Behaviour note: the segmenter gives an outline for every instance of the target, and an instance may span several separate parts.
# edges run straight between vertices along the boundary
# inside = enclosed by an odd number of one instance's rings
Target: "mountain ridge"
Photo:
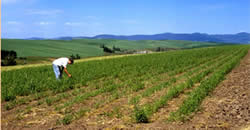
[[[50,38],[50,40],[64,40],[83,39],[108,39],[127,40],[185,40],[192,41],[211,42],[216,42],[229,43],[233,43],[250,44],[250,33],[244,32],[233,34],[216,34],[198,33],[200,32],[192,33],[172,33],[166,32],[168,33],[164,33],[149,35],[138,34],[136,35],[119,35],[105,34],[97,35],[92,37],[82,36],[75,37],[67,36],[55,38]],[[30,38],[27,40],[35,40],[40,39],[38,40],[43,40],[46,38],[41,38],[37,37],[34,39]]]

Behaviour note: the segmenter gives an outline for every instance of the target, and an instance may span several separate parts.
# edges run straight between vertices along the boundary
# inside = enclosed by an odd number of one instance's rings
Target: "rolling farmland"
[[[68,66],[69,71],[73,77],[68,79],[65,74],[60,82],[56,80],[51,66],[45,66],[17,69],[2,72],[2,105],[3,109],[2,114],[2,124],[4,128],[65,128],[72,126],[78,126],[84,123],[86,128],[104,128],[109,127],[118,128],[127,127],[143,123],[164,122],[173,122],[186,121],[198,111],[202,102],[216,87],[225,77],[240,61],[248,52],[249,46],[228,46],[204,48],[174,51],[141,55],[130,56],[118,58],[80,62]]]
[[[15,50],[20,58],[21,57],[35,56],[36,57],[54,57],[69,56],[73,53],[74,55],[79,54],[83,58],[87,57],[100,56],[104,55],[103,49],[99,46],[103,44],[111,48],[114,46],[122,49],[131,50],[135,50],[155,48],[159,47],[170,48],[180,49],[181,48],[192,48],[212,46],[221,45],[226,45],[222,43],[197,42],[192,41],[164,40],[141,40],[137,41],[129,40],[123,40],[101,39],[85,39],[63,40],[31,40],[9,39],[2,39],[2,50]]]

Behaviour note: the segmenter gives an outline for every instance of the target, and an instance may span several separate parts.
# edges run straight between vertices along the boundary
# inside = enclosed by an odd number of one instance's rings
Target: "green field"
[[[7,50],[12,50],[16,51],[18,56],[21,57],[35,56],[48,57],[54,57],[69,56],[72,54],[79,54],[82,58],[87,57],[100,56],[104,55],[103,50],[103,49],[99,46],[103,44],[111,48],[114,46],[122,49],[135,50],[155,48],[159,47],[170,48],[178,48],[176,49],[185,48],[190,48],[203,47],[219,45],[223,45],[224,44],[214,43],[201,42],[187,41],[163,40],[150,40],[130,41],[126,40],[96,39],[83,39],[69,40],[71,41],[65,40],[24,40],[6,39],[2,39],[2,49]]]
[[[30,127],[39,125],[33,122],[42,120],[51,126],[72,125],[80,119],[86,124],[90,123],[98,125],[99,121],[106,123],[113,119],[113,124],[133,125],[133,124],[159,121],[163,122],[167,120],[172,121],[178,121],[187,119],[193,113],[197,110],[205,97],[224,79],[225,75],[231,71],[248,52],[249,46],[241,46],[225,46],[209,48],[203,48],[184,50],[171,51],[162,53],[158,53],[130,56],[118,58],[80,62],[68,66],[68,70],[73,76],[73,78],[69,78],[64,75],[62,81],[56,81],[51,65],[13,70],[5,71],[2,72],[2,86],[1,90],[2,96],[2,103],[4,107],[2,122],[10,122],[6,127],[17,124]],[[174,100],[178,100],[181,95],[183,102],[176,102],[177,109],[170,109],[169,116],[161,116],[161,110],[168,108],[168,103]]]

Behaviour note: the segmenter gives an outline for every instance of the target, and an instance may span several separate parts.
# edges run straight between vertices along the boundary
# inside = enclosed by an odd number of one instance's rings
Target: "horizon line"
[[[29,39],[34,38],[49,39],[53,39],[67,37],[71,37],[73,38],[78,37],[82,37],[91,38],[101,35],[106,35],[121,36],[132,36],[143,35],[148,36],[152,35],[165,34],[169,33],[172,34],[197,34],[195,33],[199,34],[212,35],[234,35],[242,33],[245,33],[250,34],[250,32],[242,31],[243,32],[233,33],[212,33],[214,34],[210,33],[195,32],[191,33],[178,33],[166,32],[162,33],[148,34],[138,34],[124,35],[110,34],[106,33],[108,34],[102,33],[104,34],[99,34],[91,36],[61,36],[53,37],[49,38],[36,36],[24,38],[7,38],[1,37],[1,39]]]

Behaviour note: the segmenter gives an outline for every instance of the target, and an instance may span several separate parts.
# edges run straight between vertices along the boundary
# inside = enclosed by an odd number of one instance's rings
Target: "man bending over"
[[[53,69],[57,80],[61,79],[62,77],[63,69],[65,72],[68,76],[68,77],[72,77],[70,73],[69,74],[66,68],[67,64],[72,64],[74,63],[73,59],[69,58],[71,59],[64,57],[62,58],[60,58],[53,61]]]

